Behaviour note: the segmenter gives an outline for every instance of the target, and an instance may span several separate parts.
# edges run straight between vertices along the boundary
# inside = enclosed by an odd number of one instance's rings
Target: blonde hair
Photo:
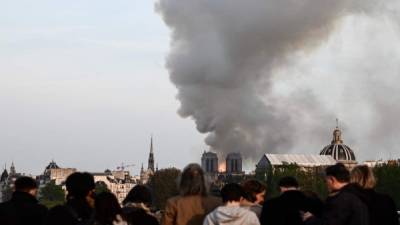
[[[360,165],[355,167],[354,167],[351,172],[351,177],[350,182],[352,183],[356,183],[365,189],[370,189],[374,188],[376,184],[376,180],[374,175],[372,169],[365,165]]]

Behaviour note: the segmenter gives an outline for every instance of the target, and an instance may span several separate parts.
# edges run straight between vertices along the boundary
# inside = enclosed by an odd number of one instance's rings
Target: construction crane
[[[133,167],[136,165],[134,164],[130,164],[126,165],[122,162],[120,166],[117,166],[117,170],[122,171],[126,170],[124,169],[129,167]]]

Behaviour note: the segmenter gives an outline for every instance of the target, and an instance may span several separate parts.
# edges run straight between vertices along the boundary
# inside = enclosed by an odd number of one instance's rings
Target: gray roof
[[[262,157],[264,158],[265,157],[269,161],[271,165],[276,166],[288,164],[296,164],[300,166],[308,167],[319,166],[327,166],[336,164],[336,160],[332,158],[332,156],[325,155],[307,154],[266,154]],[[260,162],[263,160],[261,158]]]

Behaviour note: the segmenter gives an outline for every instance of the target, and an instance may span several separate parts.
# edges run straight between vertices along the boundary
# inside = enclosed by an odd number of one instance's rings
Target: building
[[[256,165],[256,174],[260,174],[265,177],[269,174],[273,174],[276,169],[289,165],[296,165],[300,167],[304,171],[315,169],[323,169],[328,166],[336,164],[336,160],[332,158],[333,157],[328,155],[306,154],[265,154]]]
[[[356,158],[354,153],[352,149],[348,146],[344,144],[341,135],[342,133],[337,124],[337,125],[333,132],[333,138],[330,144],[326,146],[321,150],[319,155],[315,154],[264,154],[257,164],[256,167],[256,174],[266,176],[273,173],[277,168],[282,167],[289,165],[295,165],[299,166],[302,170],[314,170],[318,171],[324,169],[328,166],[333,165],[337,163],[342,163],[351,169],[357,164]]]
[[[5,166],[0,178],[0,202],[6,201],[10,199],[14,187],[14,183],[17,178],[21,176],[23,176],[23,174],[17,173],[14,164],[14,162],[13,161],[10,167],[10,172],[7,171],[6,166]]]
[[[337,162],[342,163],[348,167],[349,168],[353,168],[357,163],[355,155],[352,149],[348,146],[343,143],[342,136],[341,138],[342,133],[337,124],[337,125],[333,132],[333,138],[330,144],[326,146],[321,150],[320,155],[329,155],[333,157]]]
[[[131,176],[130,177],[129,171],[122,171],[124,170],[114,171],[107,170],[102,173],[90,173],[93,175],[96,185],[104,185],[114,194],[115,194],[119,202],[122,203],[122,202],[125,198],[129,192],[138,182],[136,179]]]
[[[204,151],[201,158],[201,164],[202,168],[206,174],[214,174],[218,173],[218,157],[216,153],[210,151],[208,152]]]
[[[147,170],[144,170],[143,163],[142,164],[140,174],[140,181],[142,184],[146,184],[149,180],[150,176],[152,176],[158,169],[158,165],[155,169],[154,165],[155,161],[154,157],[153,142],[153,137],[151,137],[150,145],[150,149],[148,161],[148,165]]]
[[[37,179],[38,180],[40,185],[43,186],[52,181],[57,185],[63,185],[65,182],[68,176],[77,171],[75,168],[62,168],[58,166],[54,160],[52,160],[45,168],[45,169],[42,175],[38,176]]]
[[[239,174],[243,173],[242,166],[242,157],[240,153],[229,153],[226,157],[226,170],[225,170],[227,174]]]

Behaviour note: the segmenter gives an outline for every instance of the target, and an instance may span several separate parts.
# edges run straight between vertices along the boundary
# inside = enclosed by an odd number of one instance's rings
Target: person
[[[233,183],[229,183],[224,186],[221,190],[221,194],[224,205],[218,207],[213,211],[207,215],[202,225],[221,225],[225,224],[234,225],[261,225],[257,216],[254,212],[250,210],[240,206],[244,198],[243,197],[245,194],[243,188],[239,184]]]
[[[262,183],[259,181],[251,179],[244,182],[242,185],[244,193],[244,198],[242,202],[241,201],[241,206],[247,208],[255,213],[256,213],[257,217],[261,217],[262,205],[264,202],[265,195],[266,189],[266,185]]]
[[[338,162],[337,164],[327,167],[325,171],[325,180],[330,194],[326,201],[321,217],[317,217],[308,212],[305,213],[303,217],[306,225],[334,225],[338,224],[343,225],[369,225],[369,214],[365,196],[363,194],[362,190],[358,185],[350,184],[350,173],[344,165]]]
[[[75,172],[68,176],[66,180],[66,188],[68,193],[66,197],[66,203],[63,205],[59,205],[52,208],[49,212],[44,225],[89,225],[94,223],[95,191],[94,193],[95,186],[94,179],[92,175],[86,172]]]
[[[47,209],[44,205],[39,204],[36,198],[38,189],[36,181],[30,177],[23,176],[23,177],[18,177],[14,184],[15,191],[14,191],[10,200],[6,202],[0,203],[0,225],[25,225],[29,224],[36,225],[42,224],[47,213]]]
[[[385,194],[377,193],[374,189],[376,182],[373,172],[368,166],[364,165],[359,165],[352,169],[351,173],[351,177],[350,181],[359,185],[364,189],[368,200],[368,205],[370,214],[370,225],[378,225],[382,224],[389,225],[399,225],[399,222],[395,203],[391,197]]]
[[[127,220],[130,225],[159,225],[159,223],[155,217],[151,212],[150,207],[153,200],[151,192],[149,188],[143,185],[137,185],[131,189],[126,197],[123,201],[124,206],[122,210]]]
[[[127,225],[126,221],[122,218],[122,210],[120,205],[116,197],[113,193],[109,192],[103,192],[99,194],[98,194],[95,199],[95,225]]]
[[[206,215],[220,205],[221,205],[221,200],[217,197],[208,195],[206,189],[203,169],[197,164],[190,164],[184,168],[180,178],[179,185],[180,195],[171,198],[167,200],[164,212],[161,221],[161,225],[201,225]]]
[[[281,195],[277,197],[268,200],[264,203],[261,214],[260,221],[262,225],[298,225],[303,224],[302,217],[299,213],[306,210],[307,199],[305,195],[300,191],[298,182],[295,177],[287,176],[280,179],[278,183],[279,188]]]

